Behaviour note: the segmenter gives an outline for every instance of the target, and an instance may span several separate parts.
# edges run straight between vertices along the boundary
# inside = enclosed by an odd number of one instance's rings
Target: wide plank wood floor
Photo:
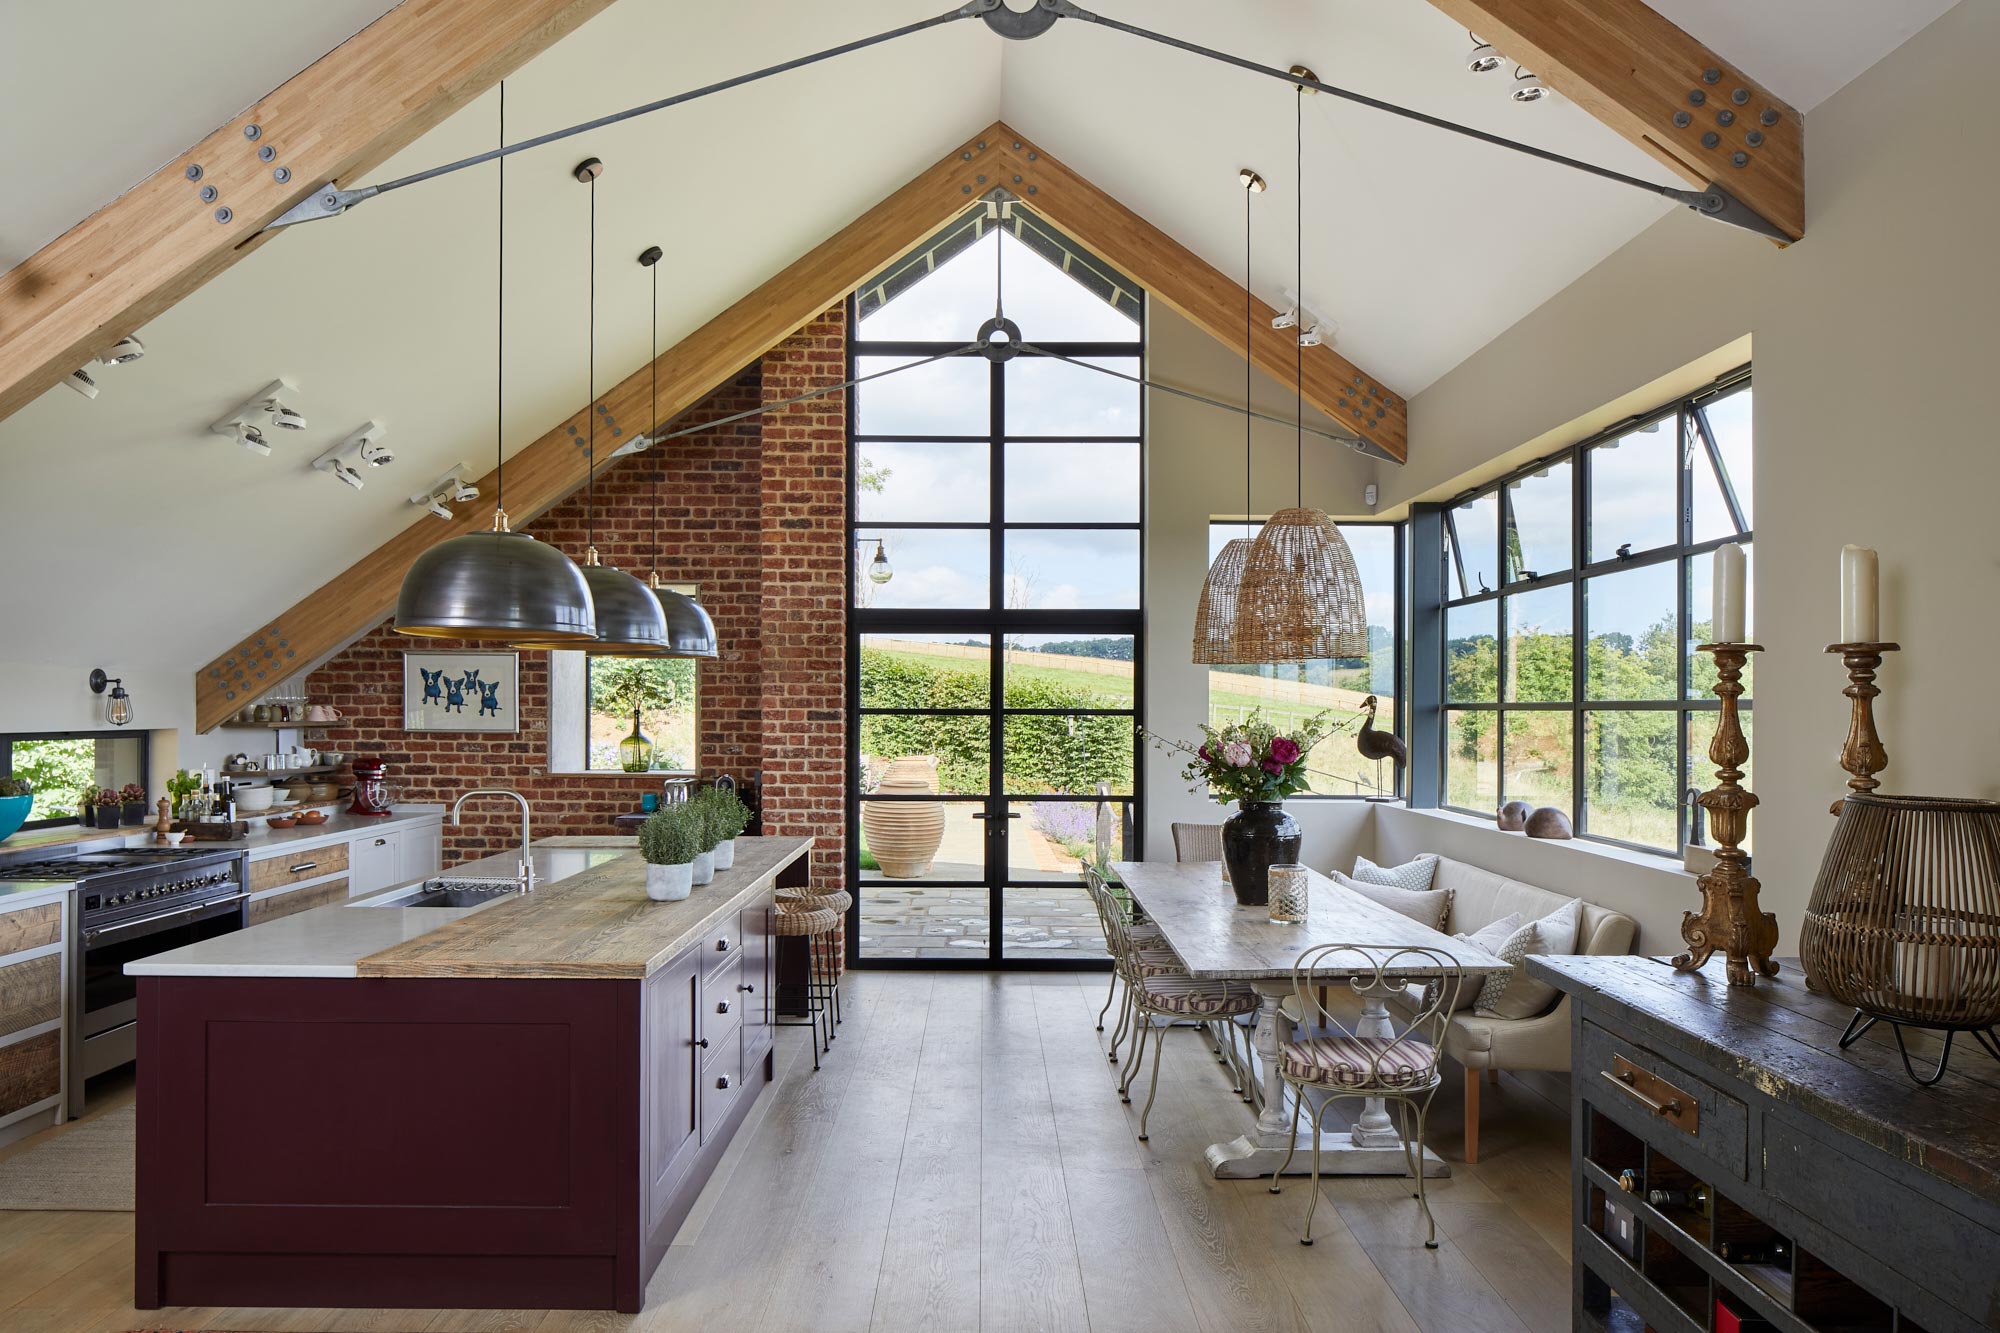
[[[1196,1031],[1171,1031],[1149,1143],[1136,1141],[1138,1104],[1122,1106],[1095,1022],[1106,979],[1092,974],[856,973],[846,979],[846,1022],[820,1073],[813,1072],[803,1029],[780,1030],[779,1079],[765,1090],[654,1279],[644,1313],[278,1309],[131,1309],[133,1217],[126,1213],[0,1212],[0,1328],[13,1333],[120,1333],[131,1329],[268,1330],[289,1333],[638,1333],[884,1330],[1145,1330],[1536,1333],[1568,1327],[1568,1123],[1562,1079],[1508,1077],[1486,1090],[1480,1165],[1459,1163],[1458,1070],[1450,1065],[1432,1114],[1430,1144],[1454,1163],[1452,1178],[1430,1184],[1442,1248],[1425,1251],[1419,1214],[1401,1178],[1324,1181],[1310,1250],[1296,1242],[1311,1190],[1298,1178],[1272,1196],[1263,1181],[1213,1181],[1199,1162],[1203,1145],[1241,1133],[1248,1113]],[[92,1106],[99,1115],[132,1095],[115,1090]]]

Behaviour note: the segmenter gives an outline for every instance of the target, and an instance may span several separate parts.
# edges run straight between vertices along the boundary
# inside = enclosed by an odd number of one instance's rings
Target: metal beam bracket
[[[1062,17],[1090,17],[1067,0],[1038,0],[1032,9],[1018,11],[1010,8],[1001,0],[978,0],[969,8],[981,18],[992,32],[1010,40],[1029,40],[1045,33]]]
[[[1662,189],[1663,195],[1701,214],[1775,240],[1783,245],[1791,244],[1793,238],[1769,222],[1720,185],[1712,182],[1700,190]]]
[[[338,216],[352,206],[374,196],[378,192],[373,186],[352,190],[343,190],[328,181],[295,206],[269,224],[267,229],[271,229]]]

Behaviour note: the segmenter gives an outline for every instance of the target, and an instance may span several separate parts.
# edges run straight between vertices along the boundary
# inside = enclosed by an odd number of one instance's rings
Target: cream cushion
[[[1361,856],[1356,857],[1352,878],[1366,883],[1390,886],[1410,891],[1429,891],[1435,887],[1434,878],[1439,858],[1432,854],[1423,854],[1400,866],[1384,868]]]
[[[1450,889],[1412,890],[1381,883],[1372,883],[1356,880],[1335,871],[1330,876],[1337,885],[1434,930],[1442,931],[1449,917],[1453,894]]]
[[[1571,1067],[1570,997],[1564,996],[1551,1011],[1526,1019],[1505,1019],[1468,1010],[1451,1015],[1445,1028],[1444,1052],[1469,1068],[1568,1071]],[[1471,934],[1512,912],[1534,921],[1563,906],[1570,898],[1454,859],[1439,857],[1434,886],[1454,890],[1450,931]],[[1600,956],[1630,953],[1636,934],[1636,923],[1628,915],[1582,900],[1573,952]],[[1415,995],[1407,999],[1391,996],[1390,1005],[1410,1013]]]
[[[1474,1008],[1492,1013],[1501,1018],[1520,1019],[1531,1017],[1551,1007],[1558,993],[1552,985],[1528,973],[1524,960],[1531,955],[1557,955],[1573,953],[1581,901],[1573,898],[1552,913],[1516,928],[1495,954],[1513,967],[1512,973],[1488,976]]]

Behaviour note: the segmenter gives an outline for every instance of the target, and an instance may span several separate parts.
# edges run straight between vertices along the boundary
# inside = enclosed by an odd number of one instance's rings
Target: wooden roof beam
[[[660,422],[673,419],[920,242],[981,195],[1001,184],[1154,295],[1232,347],[1241,339],[1242,288],[997,121],[658,357]],[[392,613],[403,576],[419,554],[445,539],[490,527],[492,507],[484,503],[459,508],[451,520],[420,519],[196,672],[196,726],[204,730]],[[1401,460],[1406,436],[1406,405],[1327,346],[1306,349],[1305,399]],[[575,435],[588,427],[588,404],[509,457],[505,468],[508,511],[520,528],[573,492],[584,481]],[[645,364],[598,399],[612,420],[651,429],[652,363]],[[1282,380],[1293,375],[1293,335],[1269,327],[1270,308],[1257,303],[1256,364]],[[497,478],[490,473],[477,481],[483,497],[497,494]],[[1357,397],[1351,386],[1357,376],[1378,394]]]
[[[204,284],[269,237],[262,229],[327,181],[352,183],[604,8],[612,0],[405,0],[124,194],[0,276],[0,415],[3,419]]]
[[[1432,4],[1694,185],[1718,184],[1794,241],[1804,236],[1804,129],[1801,115],[1781,99],[1640,0],[1431,0]]]

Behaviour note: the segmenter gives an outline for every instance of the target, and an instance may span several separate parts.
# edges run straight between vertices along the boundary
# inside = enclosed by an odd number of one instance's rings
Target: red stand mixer
[[[370,817],[391,815],[393,797],[386,776],[386,768],[382,761],[373,759],[356,759],[352,765],[354,775],[353,800],[349,810],[351,814]]]

